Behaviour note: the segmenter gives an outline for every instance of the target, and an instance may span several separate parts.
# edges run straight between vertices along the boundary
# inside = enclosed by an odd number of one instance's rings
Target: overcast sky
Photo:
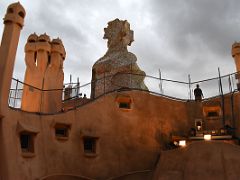
[[[107,42],[103,38],[103,28],[107,27],[107,22],[116,18],[124,20],[128,20],[134,33],[134,41],[129,49],[132,52],[137,56],[139,67],[149,75],[158,76],[158,69],[161,69],[163,78],[173,79],[183,81],[187,81],[187,75],[191,74],[192,80],[198,80],[217,76],[217,68],[220,67],[222,74],[227,74],[235,71],[235,67],[234,62],[231,56],[231,47],[233,42],[240,40],[240,0],[133,0],[73,0],[69,1],[63,0],[20,0],[26,11],[25,25],[22,31],[15,66],[14,77],[23,79],[25,70],[24,53],[24,47],[27,37],[35,31],[38,35],[46,32],[52,38],[60,37],[64,44],[67,54],[64,64],[65,81],[69,81],[69,74],[73,74],[73,81],[78,77],[83,84],[91,80],[91,69],[94,62],[104,55],[107,49]],[[10,0],[1,0],[0,5],[1,9],[0,13],[0,17],[4,17],[7,6],[14,1]],[[3,26],[1,22],[0,27],[0,33],[2,34]]]

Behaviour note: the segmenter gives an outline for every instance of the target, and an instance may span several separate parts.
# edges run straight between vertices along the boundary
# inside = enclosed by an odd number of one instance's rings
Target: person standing
[[[202,99],[203,98],[204,98],[202,91],[199,86],[199,84],[197,84],[195,90],[194,88],[195,101],[201,101]]]

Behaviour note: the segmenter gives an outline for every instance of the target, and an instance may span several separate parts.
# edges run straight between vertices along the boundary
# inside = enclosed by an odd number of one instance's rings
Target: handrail
[[[147,77],[158,80],[168,81],[183,84],[189,84],[189,82],[180,81],[176,80],[161,78],[149,75],[145,75],[136,73],[128,73],[123,72],[117,74],[127,74],[140,76]],[[21,84],[29,86],[38,90],[45,91],[50,91],[63,90],[63,88],[59,89],[41,89],[31,85],[23,82],[17,79],[13,78],[12,79],[21,83]],[[104,77],[99,78],[83,85],[78,86],[81,87],[79,88],[84,87],[90,85],[90,84],[104,79],[105,78],[111,77],[114,75],[108,75]],[[212,77],[214,78],[203,79],[205,80],[194,81],[190,83],[191,85],[194,84],[207,81],[214,80],[220,79],[218,78],[220,77]],[[232,75],[240,73],[240,71],[238,72],[236,72],[228,74],[221,76],[221,78],[227,77]],[[64,83],[65,87],[67,85],[77,84],[76,85],[79,83]],[[74,89],[74,87],[71,88]]]
[[[222,78],[224,81],[224,95],[228,94],[227,89],[229,88],[230,94],[234,88],[236,90],[234,83],[233,76],[240,72],[236,72],[221,76],[202,80],[198,81],[192,81],[186,82],[169,79],[165,79],[143,74],[123,72],[116,74],[119,75],[123,75],[140,76],[144,77],[149,86],[149,90],[141,89],[142,88],[137,88],[131,83],[127,89],[128,90],[133,90],[144,91],[156,95],[160,96],[179,101],[187,101],[192,100],[191,95],[193,92],[193,88],[190,86],[197,83],[209,81],[211,84],[208,83],[205,87],[209,86],[211,89],[207,88],[207,93],[206,97],[203,101],[212,99],[220,96],[217,92],[216,80],[220,81]],[[85,91],[89,94],[92,90],[92,84],[96,84],[98,82],[105,84],[106,80],[111,81],[111,78],[116,75],[110,75],[107,76],[103,76],[97,79],[85,84],[81,85],[78,83],[71,83],[65,84],[65,87],[57,89],[58,88],[52,89],[42,89],[28,84],[24,82],[19,81],[18,79],[12,78],[13,81],[17,81],[15,82],[16,88],[12,83],[12,88],[10,89],[9,100],[9,105],[14,108],[22,104],[21,103],[22,93],[24,93],[24,87],[26,86],[31,87],[34,91],[34,89],[41,92],[55,92],[59,91],[64,92],[69,90],[70,95],[66,96],[62,101],[65,103],[72,100],[79,98],[84,94],[80,93]],[[111,82],[114,88],[110,90],[104,88],[96,96],[83,103],[85,104],[98,98],[109,93],[116,91],[122,91],[124,87],[126,89],[122,84],[118,84],[118,82]],[[158,88],[160,84],[165,82],[177,83],[175,84],[171,84],[165,83],[165,88],[170,88],[166,91],[161,91]],[[231,84],[227,85],[226,77],[231,80],[232,80]],[[177,87],[179,91],[173,91],[170,87]],[[200,85],[204,88],[204,83]],[[158,80],[156,81],[151,81],[151,79]],[[78,107],[77,104],[74,108]],[[182,86],[178,86],[179,83]]]

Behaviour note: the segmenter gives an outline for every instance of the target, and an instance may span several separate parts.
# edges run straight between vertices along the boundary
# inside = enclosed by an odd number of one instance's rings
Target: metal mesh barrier
[[[11,88],[9,94],[9,105],[10,107],[19,108],[21,107],[21,102],[23,90],[23,83],[18,80],[13,78],[12,81]]]

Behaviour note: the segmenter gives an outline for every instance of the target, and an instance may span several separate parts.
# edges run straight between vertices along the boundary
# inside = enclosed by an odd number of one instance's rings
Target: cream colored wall
[[[148,93],[139,91],[126,91],[124,92],[117,92],[106,95],[77,109],[54,115],[40,115],[13,110],[10,109],[2,125],[3,138],[8,140],[4,145],[6,148],[7,166],[10,167],[9,172],[10,180],[20,177],[23,179],[33,179],[52,174],[72,174],[101,179],[105,179],[108,177],[121,175],[132,171],[149,169],[153,169],[164,143],[168,141],[171,133],[185,135],[192,126],[192,121],[194,114],[189,115],[189,112],[194,112],[196,107],[188,102],[178,101],[152,95]],[[35,150],[36,156],[31,158],[22,157],[17,130],[17,122],[28,128],[39,132],[35,140]],[[87,157],[84,155],[82,137],[85,136],[95,136],[99,137],[97,155],[96,157]],[[54,133],[54,126],[55,122],[71,124],[70,138],[66,141],[62,141],[56,140]],[[128,95],[133,99],[132,110],[127,110],[119,109],[116,101],[116,97],[123,94]],[[239,129],[239,113],[236,112],[239,107],[239,94],[235,94],[234,98],[236,127]],[[226,115],[230,116],[231,114],[229,101],[226,100]]]
[[[133,100],[132,110],[125,110],[119,109],[115,98],[119,93],[112,93],[95,101],[75,110],[60,114],[40,116],[36,114],[10,110],[8,115],[4,124],[4,136],[10,140],[6,145],[7,150],[6,155],[9,160],[9,167],[11,167],[9,174],[11,179],[21,178],[24,179],[32,179],[55,173],[66,173],[82,175],[101,179],[126,173],[132,171],[138,170],[153,169],[157,159],[161,145],[169,136],[170,132],[186,131],[188,124],[188,120],[186,107],[186,103],[171,100],[161,97],[157,97],[144,92],[132,91],[126,92]],[[20,147],[18,133],[16,132],[17,122],[19,122],[30,129],[34,129],[39,132],[35,140],[36,157],[26,158],[22,157]],[[95,157],[86,157],[83,152],[82,135],[91,135],[99,137],[98,146],[98,155]],[[55,139],[53,126],[55,122],[59,122],[72,123],[69,140],[65,141],[59,141]]]

